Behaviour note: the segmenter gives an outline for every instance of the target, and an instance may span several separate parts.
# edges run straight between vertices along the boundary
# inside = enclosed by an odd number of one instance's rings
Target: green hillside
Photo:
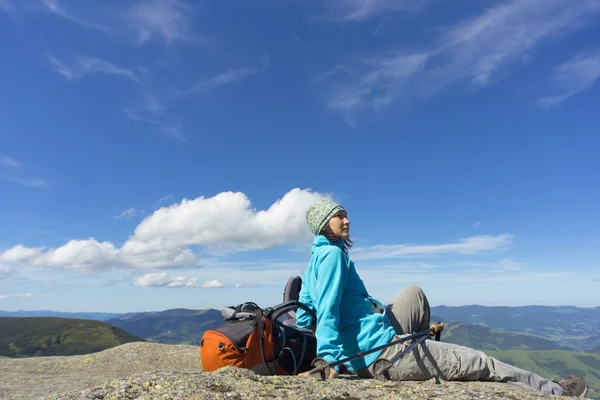
[[[570,373],[584,377],[589,387],[593,392],[588,393],[588,398],[596,398],[600,396],[600,354],[596,353],[585,353],[561,350],[535,351],[521,351],[517,350],[501,351],[485,350],[484,352],[489,355],[502,361],[520,368],[534,372],[543,377],[550,378],[556,376],[567,377]]]
[[[530,335],[494,330],[484,326],[466,324],[455,322],[445,323],[444,333],[442,333],[443,341],[482,350],[568,350],[554,341]]]
[[[124,316],[117,319],[111,319],[106,321],[107,324],[123,329],[133,334],[144,338],[150,341],[166,344],[181,344],[198,345],[203,334],[206,330],[215,328],[221,325],[224,320],[221,312],[213,309],[204,310],[182,309],[171,309],[159,312],[147,312]]]
[[[134,336],[120,329],[99,321],[52,317],[0,317],[0,356],[13,357],[58,356],[87,354],[111,348],[129,342],[144,341],[144,339]]]

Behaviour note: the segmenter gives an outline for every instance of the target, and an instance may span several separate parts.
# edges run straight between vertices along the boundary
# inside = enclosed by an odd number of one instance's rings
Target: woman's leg
[[[421,288],[417,286],[412,285],[404,288],[396,295],[392,301],[386,308],[386,315],[399,335],[413,333],[428,329],[430,324],[430,307],[426,296]]]
[[[391,379],[395,381],[412,380],[425,380],[436,378],[448,381],[456,380],[461,381],[482,381],[505,382],[511,383],[547,394],[563,395],[563,389],[558,383],[543,378],[531,372],[523,370],[502,362],[479,351],[463,346],[431,340],[426,340],[418,346],[395,362],[389,372]],[[394,357],[410,345],[410,341],[391,346],[383,351],[379,358],[385,358],[392,362]],[[373,377],[372,364],[367,371],[362,369],[360,375],[366,377]],[[397,340],[403,337],[397,335],[391,340]]]
[[[396,381],[407,380],[427,380],[435,377],[445,380],[459,380],[508,382],[549,394],[563,394],[563,389],[557,383],[539,376],[533,373],[515,367],[488,356],[484,353],[464,346],[430,340],[425,340],[422,344],[396,362],[389,372],[391,379]],[[387,307],[387,315],[397,332],[397,336],[391,340],[397,340],[406,335],[428,329],[430,325],[430,308],[427,298],[422,289],[417,286],[412,285],[404,288],[398,293]],[[391,361],[394,357],[409,346],[411,342],[407,341],[390,347],[384,350],[379,358],[385,358]],[[365,370],[359,371],[359,375],[366,377],[372,377],[372,366]]]

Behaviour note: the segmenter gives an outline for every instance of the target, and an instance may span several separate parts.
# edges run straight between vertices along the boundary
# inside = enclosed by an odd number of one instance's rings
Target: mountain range
[[[553,350],[564,349],[578,351],[600,351],[600,307],[582,308],[570,306],[547,306],[493,307],[474,305],[465,306],[431,306],[432,322],[444,321],[447,327],[444,333],[446,340],[477,348],[495,350],[523,349],[540,350]],[[180,309],[134,313],[96,313],[84,312],[74,313],[49,311],[0,311],[0,316],[55,316],[65,318],[76,318],[102,321],[148,340],[169,344],[176,343],[197,344],[202,334],[206,330],[219,325],[223,321],[220,311],[212,309]]]
[[[580,351],[590,351],[596,349],[600,346],[600,307],[584,308],[569,306],[536,306],[506,307],[502,306],[490,307],[474,305],[454,307],[442,306],[431,307],[431,313],[440,316],[443,321],[459,321],[465,324],[479,325],[493,329],[530,335],[551,340],[569,349]]]

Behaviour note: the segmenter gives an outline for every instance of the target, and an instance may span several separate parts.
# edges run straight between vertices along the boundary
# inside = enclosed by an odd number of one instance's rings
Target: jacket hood
[[[311,249],[311,253],[313,253],[319,248],[324,246],[333,245],[338,247],[343,250],[344,246],[344,241],[340,240],[334,242],[330,242],[324,235],[317,235],[313,240],[312,248]]]

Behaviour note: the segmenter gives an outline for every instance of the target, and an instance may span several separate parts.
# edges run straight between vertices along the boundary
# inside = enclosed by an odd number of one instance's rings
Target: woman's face
[[[344,241],[350,238],[349,234],[350,222],[347,217],[347,213],[344,211],[340,211],[329,220],[328,224],[334,235],[335,235],[340,239]]]

